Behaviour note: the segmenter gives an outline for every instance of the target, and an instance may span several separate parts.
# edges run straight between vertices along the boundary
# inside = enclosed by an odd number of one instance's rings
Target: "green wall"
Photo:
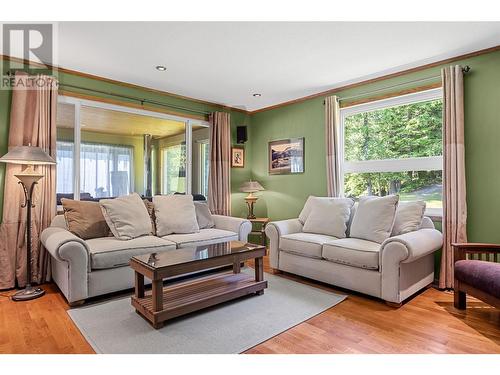
[[[93,90],[128,96],[138,97],[191,109],[210,112],[215,111],[229,111],[221,106],[208,104],[150,91],[138,88],[130,87],[126,87],[116,84],[97,80],[92,78],[79,76],[66,73],[58,73],[59,84],[81,86]],[[11,95],[11,91],[0,90],[0,155],[6,154],[7,150]],[[236,111],[230,111],[231,115],[231,126],[233,134],[233,139],[235,139],[236,126],[241,125],[249,125],[249,116],[244,113]],[[246,168],[232,170],[233,182],[233,190],[237,189],[239,183],[244,180],[249,178],[250,174],[250,168],[247,163]],[[117,99],[115,96],[84,90],[85,91],[63,87],[64,90],[111,99]],[[4,165],[0,165],[0,221],[2,217],[3,207]],[[244,202],[235,199],[233,214],[237,215],[244,212]],[[175,109],[175,112],[190,114],[192,112]],[[131,103],[137,104],[137,101],[130,100]],[[161,109],[166,109],[163,107],[157,107]],[[125,98],[120,100],[127,101]]]
[[[309,100],[254,114],[251,119],[251,127],[252,133],[250,138],[252,177],[262,183],[267,190],[259,194],[260,198],[256,205],[256,214],[274,219],[297,217],[308,195],[326,195],[326,164],[325,153],[323,96]],[[500,243],[500,222],[497,217],[500,210],[500,175],[497,171],[500,155],[500,52],[494,52],[452,63],[471,66],[472,71],[465,76],[465,121],[468,229],[469,239],[473,241],[490,241]],[[296,175],[269,175],[267,169],[267,149],[269,141],[290,137],[305,137],[305,173]],[[429,69],[337,92],[341,98],[421,78],[440,75],[440,66]],[[412,88],[404,86],[396,89]]]

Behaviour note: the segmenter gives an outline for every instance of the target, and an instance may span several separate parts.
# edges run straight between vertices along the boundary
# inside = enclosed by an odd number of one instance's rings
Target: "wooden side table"
[[[266,238],[265,231],[266,225],[270,222],[270,218],[257,218],[253,219],[248,219],[252,224],[252,231],[249,233],[252,234],[261,236],[261,244],[266,247]],[[260,224],[260,228],[253,229],[253,225],[254,223]]]

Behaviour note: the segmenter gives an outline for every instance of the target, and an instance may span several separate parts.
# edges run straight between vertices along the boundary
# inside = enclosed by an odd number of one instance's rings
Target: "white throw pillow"
[[[426,202],[422,201],[413,201],[409,202],[399,202],[396,212],[394,224],[391,236],[394,236],[418,230],[422,222],[422,221],[426,207]]]
[[[394,223],[396,209],[398,204],[399,196],[395,195],[391,195],[383,197],[365,196],[360,198],[350,229],[350,237],[381,243],[390,237]]]
[[[128,240],[142,236],[152,234],[152,223],[148,212],[141,198],[136,192],[130,195],[112,199],[103,199],[99,202],[104,217],[111,231],[116,238],[122,240]]]
[[[314,199],[311,203],[311,210],[306,220],[303,228],[303,232],[329,235],[338,238],[346,238],[347,223],[349,221],[351,209],[354,203],[353,199],[345,198],[331,198],[329,199]]]
[[[215,223],[213,219],[212,215],[206,202],[198,201],[194,201],[196,216],[199,228],[200,229],[212,228],[215,227]]]
[[[199,228],[196,216],[195,208],[192,195],[184,195],[176,194],[178,195],[154,196],[153,200],[155,211],[157,236],[161,237],[173,233],[192,233],[199,232]]]
[[[298,218],[301,223],[304,225],[306,221],[313,208],[314,202],[318,200],[323,201],[333,200],[339,198],[329,197],[323,197],[309,196],[305,203],[303,208],[300,213]]]

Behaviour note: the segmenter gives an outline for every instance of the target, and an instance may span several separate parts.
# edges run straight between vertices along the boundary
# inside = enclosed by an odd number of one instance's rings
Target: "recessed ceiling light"
[[[159,71],[166,71],[167,69],[165,66],[159,65],[157,67],[156,65],[156,69]]]
[[[260,97],[263,95],[259,93],[255,93],[254,92],[253,97]]]

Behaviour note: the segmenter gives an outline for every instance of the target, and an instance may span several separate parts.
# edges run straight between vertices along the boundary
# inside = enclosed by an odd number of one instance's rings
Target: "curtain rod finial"
[[[467,73],[470,72],[471,68],[469,65],[466,65],[466,66],[462,68],[463,73]]]

